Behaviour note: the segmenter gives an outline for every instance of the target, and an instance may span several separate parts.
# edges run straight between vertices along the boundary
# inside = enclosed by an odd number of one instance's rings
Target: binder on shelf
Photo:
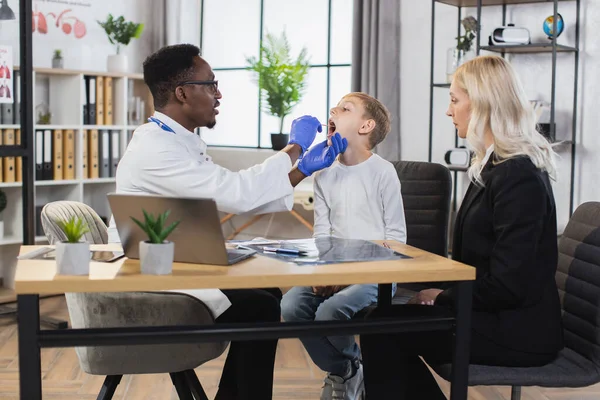
[[[52,176],[53,180],[62,180],[64,175],[63,174],[63,131],[58,129],[53,131],[52,146],[52,158],[53,174]]]
[[[35,133],[35,166],[36,170],[35,173],[35,180],[43,180],[43,168],[44,150],[43,146],[44,142],[44,130],[36,130]]]
[[[89,174],[89,178],[93,179],[99,177],[99,169],[100,165],[99,152],[99,134],[98,130],[94,129],[89,131],[90,133],[88,137],[88,155],[89,163],[88,161]]]
[[[0,182],[3,182],[3,167],[2,169],[3,161],[3,157],[0,157]],[[3,135],[1,129],[0,132],[0,145],[3,145]]]
[[[110,132],[107,130],[100,130],[99,133],[99,170],[99,177],[105,178],[110,176]]]
[[[18,182],[22,182],[22,157],[16,157],[15,162],[15,180]],[[21,145],[21,130],[16,128],[15,133],[15,141],[17,145]]]
[[[104,77],[103,82],[104,80],[104,91],[103,96],[104,104],[103,108],[104,118],[104,125],[113,125],[113,77]]]
[[[3,182],[8,183],[15,182],[16,177],[15,172],[15,157],[4,157],[2,161],[3,171]],[[2,135],[3,137],[3,145],[15,145],[15,133],[14,129],[5,129]]]
[[[120,156],[120,131],[116,130],[112,130],[110,138],[110,158],[111,160],[109,174],[110,177],[116,177],[116,170],[119,162]]]
[[[14,122],[13,109],[14,111],[14,104],[12,103],[2,103],[4,104],[0,104],[0,120],[2,124],[13,124]]]
[[[12,124],[20,124],[21,108],[21,85],[20,80],[21,78],[20,71],[16,70],[18,71],[14,71],[14,91],[13,89],[14,97],[13,120]]]
[[[96,124],[101,125],[105,124],[104,109],[104,76],[96,76],[96,91],[95,89],[96,96]]]
[[[92,125],[96,125],[96,77],[85,75],[84,78],[85,95],[84,114],[84,124]]]
[[[85,125],[89,125],[90,123],[89,119],[88,100],[89,97],[88,92],[88,86],[89,82],[86,78],[86,76],[83,76],[82,80],[81,89],[81,97],[83,100],[83,107],[82,105],[83,113],[83,124]]]
[[[85,179],[89,179],[88,158],[88,154],[89,150],[88,146],[89,140],[89,134],[90,134],[89,130],[84,130],[83,133],[82,156],[82,178]]]
[[[43,133],[43,167],[42,180],[52,180],[53,175],[52,156],[52,130],[44,130]]]
[[[63,160],[63,177],[68,180],[75,179],[75,133],[73,129],[68,129],[64,131],[63,138],[63,150],[62,154]]]

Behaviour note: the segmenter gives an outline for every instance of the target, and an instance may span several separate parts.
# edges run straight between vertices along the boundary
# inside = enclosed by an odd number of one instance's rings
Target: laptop
[[[174,262],[220,265],[232,265],[248,258],[257,253],[253,249],[227,249],[221,226],[216,203],[213,199],[201,198],[179,198],[150,195],[138,195],[110,193],[107,196],[126,258],[139,259],[139,241],[148,240],[146,233],[130,218],[133,217],[143,222],[144,218],[143,210],[156,216],[170,209],[170,213],[165,224],[167,226],[173,222],[179,220],[179,224],[173,232],[168,236],[167,240],[174,242]]]

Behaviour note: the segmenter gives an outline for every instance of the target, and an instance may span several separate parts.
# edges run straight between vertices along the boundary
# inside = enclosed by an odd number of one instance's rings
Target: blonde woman
[[[474,266],[477,271],[473,289],[473,305],[470,361],[474,364],[523,367],[543,365],[552,361],[563,346],[560,305],[555,280],[558,253],[555,203],[550,182],[556,172],[553,150],[547,140],[536,131],[533,111],[525,92],[511,65],[501,57],[481,56],[461,66],[456,72],[450,88],[450,104],[447,112],[457,129],[459,137],[467,139],[475,154],[468,172],[471,181],[455,223],[452,257],[456,260]],[[361,342],[367,399],[387,399],[386,394],[394,393],[394,399],[445,399],[436,382],[419,356],[432,363],[446,363],[452,360],[452,332],[409,333],[362,335]],[[453,308],[455,295],[452,284],[445,284],[443,289],[429,289],[421,291],[406,305],[394,306],[387,310],[375,310],[370,317],[435,312],[445,307]]]

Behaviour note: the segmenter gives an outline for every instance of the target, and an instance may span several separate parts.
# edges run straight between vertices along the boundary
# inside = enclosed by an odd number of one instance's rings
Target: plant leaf
[[[162,232],[160,237],[161,239],[161,243],[169,236],[178,225],[181,222],[179,221],[175,221],[170,225],[163,231]]]

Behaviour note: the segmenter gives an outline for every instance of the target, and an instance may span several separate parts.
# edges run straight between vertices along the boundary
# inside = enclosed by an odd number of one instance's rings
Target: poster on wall
[[[4,46],[0,46],[0,103],[14,103],[13,92],[13,79],[14,74],[13,67],[13,51],[12,46]]]
[[[82,40],[86,38],[89,27],[94,21],[94,16],[91,0],[86,1],[82,0],[75,1],[71,0],[34,0],[32,14],[32,30],[34,34],[41,35],[45,35],[52,40],[63,41],[70,39],[78,40]]]

